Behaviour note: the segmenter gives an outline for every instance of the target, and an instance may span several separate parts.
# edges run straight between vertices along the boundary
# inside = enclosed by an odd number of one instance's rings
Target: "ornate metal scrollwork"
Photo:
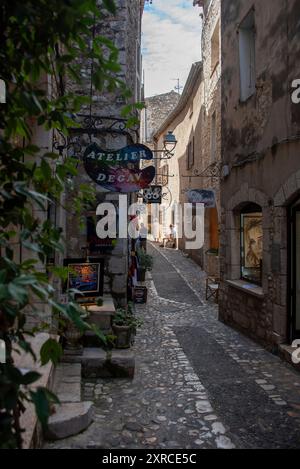
[[[222,163],[220,162],[215,162],[210,165],[203,171],[195,170],[194,169],[193,174],[189,175],[184,175],[181,177],[188,178],[211,178],[220,179],[222,176]]]
[[[138,127],[132,128],[128,128],[126,119],[103,116],[87,115],[78,114],[74,121],[80,125],[77,127],[73,127],[69,129],[69,135],[65,136],[61,131],[55,130],[53,138],[53,149],[57,151],[62,155],[66,151],[68,155],[71,151],[73,157],[80,159],[82,154],[83,146],[83,136],[86,135],[91,140],[92,136],[104,135],[108,134],[114,138],[116,138],[121,135],[126,136],[129,140],[131,144],[138,142],[139,132]]]

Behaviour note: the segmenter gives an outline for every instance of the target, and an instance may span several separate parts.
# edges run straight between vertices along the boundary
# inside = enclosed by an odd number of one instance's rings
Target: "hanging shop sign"
[[[162,198],[162,186],[154,185],[143,190],[143,200],[144,204],[161,204]]]
[[[120,150],[108,152],[101,149],[97,144],[93,143],[86,150],[84,154],[84,162],[85,170],[92,180],[105,189],[111,192],[119,192],[123,193],[136,192],[149,186],[155,176],[155,166],[148,166],[144,169],[140,169],[139,164],[141,160],[153,160],[153,154],[149,148],[140,144],[128,146]]]
[[[216,206],[215,193],[213,190],[203,190],[195,189],[193,190],[189,190],[187,193],[187,198],[189,203],[196,204],[204,204],[205,208],[215,208]]]

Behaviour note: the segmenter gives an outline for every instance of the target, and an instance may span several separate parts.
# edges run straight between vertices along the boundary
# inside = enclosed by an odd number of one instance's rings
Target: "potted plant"
[[[137,252],[137,256],[138,266],[137,271],[138,277],[138,281],[145,281],[146,270],[147,271],[151,271],[153,267],[153,257],[145,252],[145,250],[141,249],[140,248]]]
[[[80,328],[70,319],[65,319],[65,325],[64,334],[63,334],[66,341],[66,346],[65,346],[67,353],[72,354],[81,354],[83,349],[81,342],[84,332],[84,330]],[[80,316],[80,320],[85,321],[88,316],[88,312],[83,310]]]
[[[123,349],[130,348],[131,342],[132,344],[132,339],[136,332],[137,328],[142,325],[142,321],[135,316],[133,312],[132,305],[128,304],[127,308],[118,308],[114,317],[112,326],[115,337],[115,347],[119,349]]]

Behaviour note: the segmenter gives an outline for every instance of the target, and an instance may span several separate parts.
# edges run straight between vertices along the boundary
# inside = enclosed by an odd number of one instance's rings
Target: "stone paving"
[[[204,287],[205,275],[197,265],[180,252],[149,246],[155,262],[152,280],[148,280],[149,296],[147,305],[137,306],[137,314],[143,317],[144,323],[136,338],[136,372],[134,380],[97,380],[83,383],[83,399],[95,401],[95,419],[88,429],[80,435],[56,442],[44,444],[46,448],[143,448],[147,449],[270,448],[300,448],[300,374],[261,347],[217,320],[217,306],[212,302],[205,302]]]

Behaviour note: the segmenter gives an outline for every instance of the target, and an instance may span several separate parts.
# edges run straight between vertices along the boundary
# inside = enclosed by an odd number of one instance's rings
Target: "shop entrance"
[[[290,241],[291,245],[290,253],[291,257],[290,262],[290,291],[291,299],[290,303],[291,307],[291,315],[290,334],[292,340],[300,338],[300,199],[292,206],[290,215],[291,227],[291,237]]]

